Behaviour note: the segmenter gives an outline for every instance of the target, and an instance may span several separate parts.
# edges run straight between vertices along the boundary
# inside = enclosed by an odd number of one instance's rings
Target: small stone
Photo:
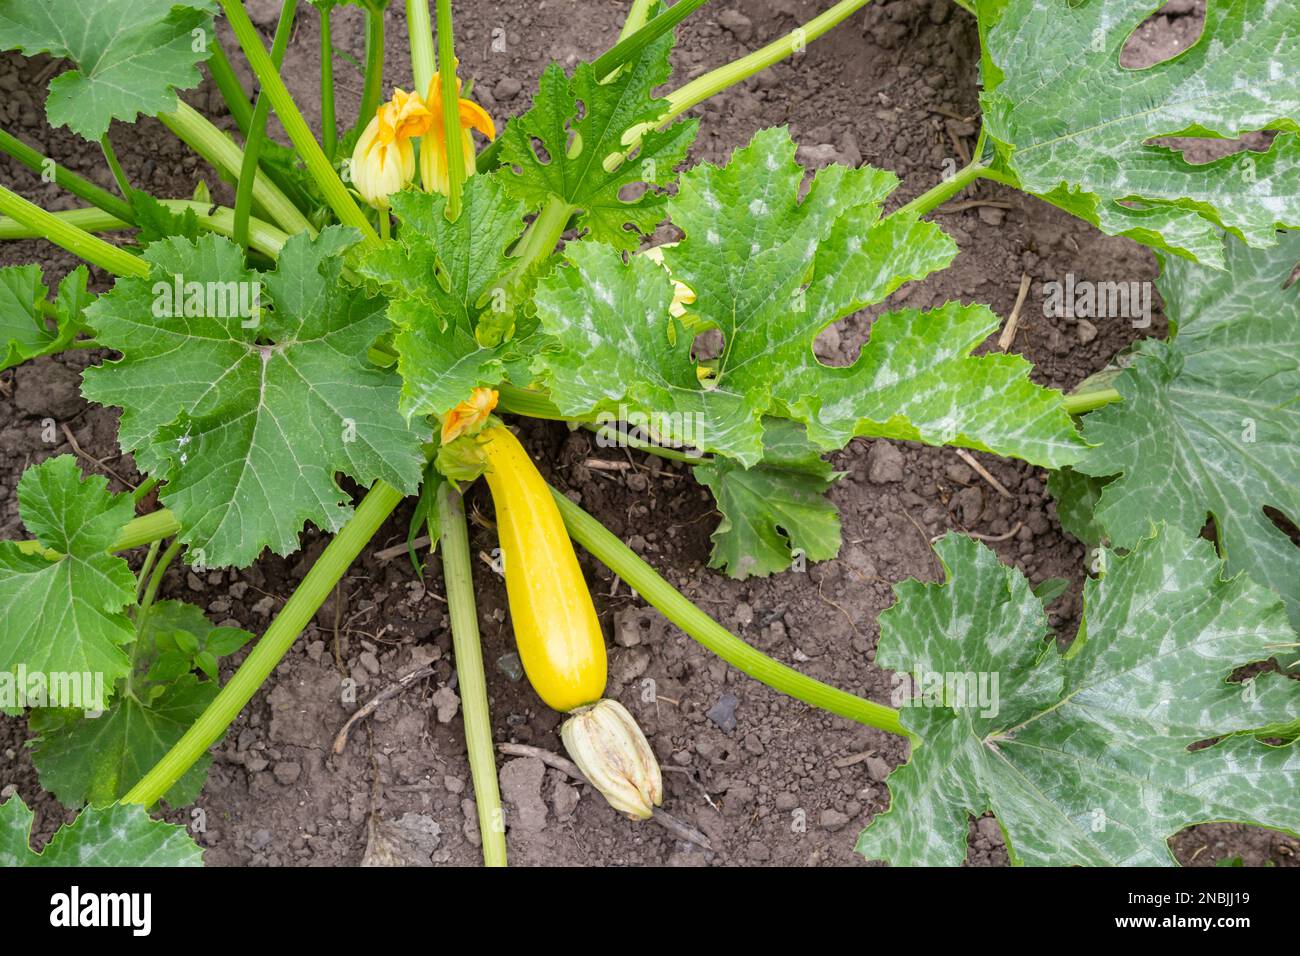
[[[821,811],[819,818],[819,823],[822,828],[833,832],[842,829],[850,820],[848,814],[829,808]]]
[[[1098,337],[1098,330],[1096,326],[1086,319],[1080,319],[1077,326],[1076,332],[1080,343],[1085,345],[1090,343]]]
[[[495,84],[493,91],[493,95],[499,101],[509,100],[518,95],[522,90],[522,83],[518,80],[512,77],[504,77]]]
[[[518,654],[514,652],[509,652],[497,658],[497,667],[511,682],[518,682],[523,678],[524,674],[522,662]]]
[[[622,684],[626,684],[636,679],[645,673],[649,666],[651,659],[650,650],[641,647],[620,650],[617,654],[614,663],[614,674],[617,681]]]
[[[545,827],[547,808],[541,797],[541,788],[546,768],[540,759],[529,757],[512,759],[503,766],[500,773],[501,795],[503,800],[512,805],[516,812],[511,819],[514,824],[527,831],[539,831]]]
[[[1002,208],[991,206],[979,206],[977,213],[978,217],[983,223],[993,226],[1000,226],[1004,223],[1006,214]]]
[[[444,685],[435,692],[432,697],[432,703],[435,709],[438,722],[445,724],[450,722],[456,715],[459,709],[460,703],[459,697],[451,688]]]
[[[901,452],[886,439],[880,439],[873,442],[867,456],[868,479],[874,484],[883,484],[902,481],[904,474],[904,458]]]
[[[889,775],[891,768],[887,761],[879,757],[873,756],[867,758],[865,762],[869,775],[873,781],[880,782],[884,781]]]
[[[735,712],[738,702],[737,698],[730,694],[724,694],[719,699],[707,712],[706,716],[724,732],[729,733],[735,730],[737,723]]]
[[[736,621],[740,626],[745,627],[752,623],[754,615],[753,608],[748,603],[742,602],[737,604],[733,613]]]
[[[748,41],[753,35],[753,24],[751,19],[738,11],[733,9],[723,10],[719,16],[718,21],[720,26],[732,34],[742,42]]]
[[[463,792],[465,788],[465,782],[462,778],[452,775],[445,775],[443,782],[444,786],[447,791],[454,794],[459,794]]]
[[[358,660],[361,665],[366,671],[372,675],[378,675],[380,671],[380,664],[376,655],[370,651],[363,651],[359,656]]]
[[[560,782],[555,785],[551,799],[551,807],[557,819],[562,821],[567,820],[573,816],[581,795],[578,789],[566,783]]]
[[[300,777],[302,768],[300,763],[293,761],[278,761],[273,769],[273,775],[279,784],[289,786],[295,783]]]

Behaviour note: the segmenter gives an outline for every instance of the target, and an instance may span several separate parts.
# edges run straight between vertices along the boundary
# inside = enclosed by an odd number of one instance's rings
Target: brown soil
[[[421,583],[404,557],[382,562],[375,553],[404,539],[409,501],[386,526],[221,743],[198,807],[207,825],[197,836],[215,865],[345,865],[359,863],[374,835],[396,840],[408,861],[469,865],[481,858],[459,713],[453,713],[455,675],[437,558]],[[667,809],[708,835],[712,852],[615,816],[600,798],[527,757],[500,761],[512,864],[863,865],[852,849],[856,832],[887,805],[886,774],[907,757],[902,740],[788,700],[715,659],[583,556],[611,644],[611,692],[637,715],[666,769]],[[764,580],[732,581],[706,568],[716,513],[709,495],[678,465],[631,454],[635,469],[612,473],[586,467],[589,457],[624,457],[558,425],[528,423],[523,435],[545,473],[729,628],[767,653],[820,679],[877,700],[888,700],[889,678],[873,664],[879,612],[892,603],[893,582],[939,575],[928,541],[950,529],[978,532],[1033,581],[1066,577],[1072,587],[1053,607],[1053,623],[1072,636],[1079,619],[1084,547],[1061,531],[1040,469],[982,454],[979,460],[1011,494],[1004,498],[950,450],[858,440],[834,459],[846,476],[831,493],[843,516],[844,546],[839,559]],[[797,57],[705,104],[693,159],[719,162],[761,127],[788,123],[808,162],[866,162],[898,172],[900,203],[930,186],[973,142],[977,127],[977,38],[972,19],[947,0],[881,0]],[[937,219],[963,249],[952,268],[893,296],[916,308],[961,298],[1009,314],[1023,273],[1034,280],[1014,347],[1033,362],[1038,382],[1067,388],[1099,369],[1138,334],[1125,319],[1089,325],[1043,316],[1041,283],[1065,278],[1151,281],[1157,270],[1151,253],[1127,241],[1108,238],[1052,207],[994,184],[981,184],[960,199],[1002,202],[940,213]],[[457,26],[462,69],[499,123],[521,110],[547,61],[571,64],[610,46],[619,32],[621,4],[580,0],[562,4],[464,4]],[[14,488],[23,468],[48,456],[74,451],[64,432],[42,441],[42,419],[53,418],[76,438],[87,469],[136,482],[133,463],[117,453],[115,412],[86,404],[77,394],[80,370],[103,356],[82,352],[38,361],[0,377],[0,537],[20,535]],[[162,594],[204,605],[212,619],[262,632],[324,544],[310,532],[295,558],[265,560],[247,571],[170,571]],[[690,78],[788,31],[824,6],[811,0],[719,0],[691,19],[675,55],[678,78]],[[502,582],[485,562],[476,567],[495,739],[559,750],[558,717],[498,661],[513,651]],[[0,56],[1,122],[81,173],[112,187],[97,149],[45,124],[41,101],[51,64]],[[187,197],[202,178],[225,203],[231,190],[155,121],[114,129],[114,141],[133,183],[160,196]],[[1194,827],[1174,839],[1177,857],[1198,866],[1239,855],[1248,865],[1293,864],[1300,848],[1291,838],[1245,826]],[[0,721],[0,787],[34,805],[42,840],[71,814],[42,792],[26,751],[24,721]],[[343,702],[344,679],[355,679],[361,701],[426,662],[435,672],[359,726],[343,756],[331,756],[332,737],[356,705]],[[306,12],[289,49],[286,76],[299,104],[313,101],[318,47],[315,17]],[[1152,20],[1139,37],[1154,61],[1194,34],[1198,4],[1181,3],[1181,13]],[[0,246],[0,265],[39,261],[54,280],[74,266],[74,259],[42,242]],[[77,202],[0,157],[0,178],[46,208],[68,208]],[[1006,865],[1007,857],[994,819],[971,821],[971,865]],[[850,361],[869,330],[861,316],[824,335],[819,350],[828,361]],[[400,3],[388,12],[389,83],[410,84]],[[337,45],[362,56],[361,18],[347,6],[335,13]],[[361,76],[339,61],[340,117],[355,115]],[[233,127],[210,83],[186,98],[227,128]],[[279,2],[248,2],[256,21],[269,34]],[[474,553],[495,547],[493,531],[479,521],[470,527]],[[490,518],[491,501],[476,487],[467,503]],[[504,31],[506,53],[491,50],[493,30]]]

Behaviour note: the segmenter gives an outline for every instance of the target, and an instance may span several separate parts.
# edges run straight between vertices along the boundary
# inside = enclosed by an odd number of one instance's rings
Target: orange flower
[[[435,119],[430,129],[424,134],[421,147],[420,168],[424,189],[429,192],[436,192],[446,195],[449,189],[448,178],[449,152],[442,120],[442,93],[439,73],[435,73],[426,98],[427,107]],[[474,128],[492,140],[497,133],[492,118],[482,107],[468,99],[460,98],[458,102],[459,123],[461,128],[461,141],[457,146],[467,177],[476,172],[476,151],[471,132]],[[458,95],[462,85],[458,77],[457,82]]]
[[[365,201],[376,208],[387,209],[389,196],[414,178],[415,160],[411,139],[424,135],[434,123],[435,116],[428,110],[418,94],[396,89],[391,101],[381,105],[357,142],[352,159],[352,183]]]
[[[443,419],[441,438],[442,444],[447,444],[465,433],[482,425],[488,418],[498,403],[498,394],[496,390],[484,387],[472,389],[470,398],[454,407]]]

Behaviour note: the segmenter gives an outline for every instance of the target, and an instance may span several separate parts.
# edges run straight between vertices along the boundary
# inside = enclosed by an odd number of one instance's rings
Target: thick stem
[[[321,99],[323,151],[328,159],[333,162],[337,148],[337,133],[335,111],[335,98],[333,68],[333,51],[331,21],[331,10],[327,7],[321,7],[320,12],[320,92]]]
[[[144,633],[148,619],[160,588],[166,571],[182,548],[181,540],[176,537],[153,566],[148,578],[148,583],[140,599],[135,621],[136,634]]]
[[[333,538],[257,644],[219,694],[168,753],[122,798],[121,803],[138,803],[149,807],[159,800],[223,733],[268,677],[338,583],[344,573],[402,499],[402,493],[381,480],[375,484],[337,535]]]
[[[1065,395],[1063,399],[1063,406],[1070,415],[1080,415],[1112,403],[1123,401],[1121,393],[1117,389],[1109,388],[1085,392]]]
[[[129,204],[131,200],[132,188],[124,170],[119,161],[110,139],[109,134],[105,133],[100,142],[102,152],[122,196]]]
[[[448,190],[446,212],[447,220],[454,221],[459,218],[461,206],[461,197],[465,176],[465,170],[462,164],[460,147],[462,136],[459,115],[459,90],[457,82],[457,63],[455,58],[451,0],[437,0],[439,81],[441,89],[443,130],[447,151]]]
[[[620,35],[619,42],[595,60],[592,64],[595,74],[603,79],[607,79],[624,64],[638,56],[644,48],[671,30],[709,0],[680,0],[647,22],[646,15],[651,4],[638,1],[631,11]]]
[[[558,198],[553,196],[536,216],[521,239],[515,252],[517,262],[513,270],[512,279],[522,275],[534,264],[552,254],[555,250],[571,217],[577,211],[575,207]]]
[[[761,49],[701,76],[668,95],[670,110],[656,125],[662,125],[706,99],[796,53],[866,5],[871,0],[842,0],[822,14]]]
[[[4,187],[0,185],[0,211],[54,243],[88,262],[119,276],[148,277],[150,270],[148,264],[142,259],[78,228],[69,224]]]
[[[699,464],[709,459],[701,453],[692,454],[643,440],[629,433],[610,426],[584,421],[583,427],[593,432],[600,438],[608,439],[613,446],[625,446],[649,453],[664,459],[691,464]]]
[[[506,866],[506,848],[486,684],[472,577],[472,561],[462,497],[448,482],[441,482],[437,492],[437,508],[441,529],[442,560],[467,748],[483,846],[484,862],[486,866]]]
[[[382,97],[384,66],[384,13],[367,8],[365,16],[366,28],[365,79],[358,117],[353,132],[361,131],[377,113]]]
[[[189,200],[159,200],[160,205],[175,213],[193,212],[202,228],[230,237],[234,236],[234,211],[228,207],[213,207],[209,203]],[[90,233],[117,231],[132,228],[130,224],[102,210],[91,207],[52,213],[57,219]],[[289,237],[286,233],[258,218],[249,218],[249,246],[272,259],[276,258]],[[0,218],[0,240],[40,238],[42,234],[35,229],[8,218]]]
[[[134,214],[130,205],[92,182],[65,168],[4,130],[0,130],[0,150],[10,155],[39,175],[44,175],[46,170],[52,166],[55,181],[60,187],[123,221],[134,223]]]
[[[712,652],[750,676],[779,691],[811,705],[890,733],[906,735],[896,710],[837,689],[800,673],[762,654],[729,632],[678,591],[594,518],[553,488],[553,494],[571,536],[681,629]]]
[[[208,61],[208,67],[227,107],[243,136],[247,137],[251,124],[253,111],[248,99],[236,76],[227,56],[218,39],[213,36],[212,43],[212,53]]]
[[[239,0],[219,0],[242,48],[288,135],[340,222],[359,231],[367,244],[376,245],[380,242],[369,221],[353,199],[316,141],[274,65],[252,23]]]
[[[988,168],[985,164],[973,162],[958,171],[948,179],[944,180],[890,214],[894,216],[919,218],[927,214],[954,196],[974,181],[985,176]]]
[[[412,68],[415,90],[422,97],[427,97],[436,68],[428,0],[406,0],[406,15],[412,60]]]
[[[108,551],[112,553],[124,551],[156,542],[179,533],[181,529],[173,514],[168,509],[161,509],[146,515],[138,517],[127,524]],[[50,560],[56,560],[64,556],[59,551],[45,548],[39,541],[30,539],[16,542],[19,551],[25,554],[39,554]]]
[[[257,179],[260,154],[270,110],[270,102],[264,91],[259,93],[244,147],[244,152],[239,174],[234,211],[234,241],[244,249],[250,247],[249,230],[254,185]],[[290,38],[299,0],[284,0],[273,41],[271,57],[274,64],[281,65]]]
[[[242,166],[243,152],[229,137],[182,100],[177,110],[169,114],[160,114],[159,119],[177,136],[217,169],[233,180],[237,180]],[[277,225],[291,235],[302,232],[315,236],[316,229],[287,197],[263,172],[259,171],[253,182],[253,196],[257,203],[271,215]]]

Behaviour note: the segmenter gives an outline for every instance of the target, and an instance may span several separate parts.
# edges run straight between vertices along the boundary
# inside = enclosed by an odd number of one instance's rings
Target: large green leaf
[[[667,272],[642,255],[625,264],[617,250],[582,243],[566,252],[570,264],[540,284],[536,300],[543,327],[556,341],[536,362],[557,405],[568,415],[640,413],[663,421],[662,433],[753,466],[762,458],[762,417],[784,415],[806,424],[810,440],[825,450],[838,449],[856,434],[955,444],[1058,466],[1076,459],[1083,447],[1056,393],[1028,381],[1029,364],[1017,356],[969,354],[999,325],[988,308],[950,303],[935,311],[890,313],[875,319],[870,339],[851,367],[824,366],[813,354],[814,339],[829,325],[951,262],[957,247],[936,225],[907,218],[880,218],[880,205],[897,183],[892,174],[869,168],[829,167],[818,172],[802,202],[798,198],[804,171],[794,160],[795,147],[786,129],[763,130],[722,169],[704,164],[686,173],[668,211],[687,237],[664,252],[667,267],[697,295],[688,322],[669,316],[672,287]],[[694,334],[713,327],[725,337],[722,356],[703,370],[691,357]]]
[[[890,774],[891,806],[859,836],[858,851],[900,865],[957,865],[966,857],[968,817],[992,810],[1003,828],[1013,861],[1038,865],[1165,865],[1175,862],[1166,841],[1182,828],[1200,822],[1235,821],[1300,833],[1300,746],[1271,747],[1251,737],[1291,723],[1300,715],[1300,685],[1272,671],[1243,684],[1228,679],[1239,666],[1267,658],[1295,636],[1275,595],[1240,575],[1227,580],[1210,543],[1168,529],[1140,541],[1125,558],[1108,553],[1107,572],[1084,586],[1085,621],[1067,654],[1048,635],[1045,609],[1020,571],[999,564],[992,551],[965,537],[950,533],[935,546],[947,574],[942,585],[909,581],[897,586],[898,603],[882,614],[877,662],[913,676],[923,695],[904,699],[903,724],[917,736],[910,761]],[[1191,745],[1217,738],[1219,742],[1192,751]]]
[[[986,126],[1007,169],[1023,187],[1114,234],[1217,265],[1222,263],[1220,224],[1257,246],[1272,245],[1275,226],[1300,226],[1300,75],[1293,52],[1300,47],[1299,0],[1225,0],[1208,4],[1203,34],[1191,48],[1166,61],[1138,71],[1121,65],[1121,52],[1132,33],[1159,5],[1148,0],[1120,0],[1042,3],[1035,0],[981,0],[978,13],[985,46],[983,106]],[[1267,154],[1242,153],[1201,165],[1190,164],[1178,151],[1150,140],[1177,135],[1232,138],[1265,127],[1281,130]]]
[[[326,531],[337,531],[352,511],[335,476],[339,471],[366,485],[380,478],[410,494],[418,487],[423,462],[420,430],[405,423],[398,411],[399,378],[368,363],[366,350],[388,328],[383,303],[341,284],[341,254],[354,239],[351,231],[332,226],[314,240],[300,233],[286,243],[274,273],[246,272],[239,248],[224,238],[208,235],[195,242],[174,238],[152,244],[144,255],[153,268],[149,279],[123,279],[89,311],[101,344],[122,351],[122,360],[86,371],[82,393],[92,401],[123,407],[118,441],[145,469],[167,477],[162,499],[180,521],[190,560],[207,566],[247,565],[267,546],[280,555],[294,551],[306,520]],[[205,307],[177,316],[165,307],[166,290],[180,281],[206,292]],[[271,308],[249,309],[232,307],[242,289],[249,305],[259,282],[265,285]]]
[[[133,671],[126,681],[126,693],[117,694],[105,712],[97,716],[34,710],[28,719],[32,731],[38,734],[32,755],[43,787],[67,806],[102,805],[117,801],[163,757],[217,696],[216,660],[243,646],[253,635],[236,629],[214,627],[198,607],[175,601],[154,603],[139,630],[132,651]],[[172,807],[193,803],[201,792],[212,757],[205,752],[162,797]],[[192,671],[199,666],[213,679],[200,680]]]
[[[94,297],[87,292],[88,271],[83,265],[64,276],[54,300],[50,302],[39,264],[0,268],[0,371],[38,356],[57,353],[68,347],[84,327],[83,313]]]
[[[202,852],[182,827],[151,819],[142,806],[116,804],[102,808],[85,808],[72,823],[61,826],[39,854],[29,844],[35,814],[15,795],[0,806],[0,867],[107,867],[140,866],[161,867],[202,865]]]
[[[52,126],[66,126],[85,138],[96,142],[107,132],[112,119],[133,122],[140,113],[151,116],[177,108],[176,90],[197,86],[202,78],[196,64],[206,59],[215,40],[210,14],[216,7],[214,0],[94,0],[0,0],[0,49],[18,49],[30,56],[43,53],[72,61],[76,66],[52,79],[45,108]]]
[[[531,274],[516,278],[512,273],[517,261],[506,254],[523,231],[525,205],[507,196],[497,175],[472,176],[464,186],[462,213],[454,223],[446,220],[446,197],[410,190],[393,196],[393,209],[402,224],[396,240],[368,254],[359,265],[360,274],[377,283],[391,299],[388,314],[398,329],[395,341],[403,384],[400,406],[405,415],[441,415],[466,398],[473,387],[498,384],[505,376],[505,365],[528,341],[537,324],[524,310],[533,278]]]
[[[731,577],[766,576],[790,567],[796,552],[811,561],[829,560],[838,553],[841,541],[838,510],[824,495],[838,475],[817,449],[808,443],[802,426],[785,419],[765,420],[763,461],[746,469],[733,460],[721,456],[695,466],[695,477],[712,491],[723,517],[712,537],[714,544],[710,567],[725,569]]]
[[[13,672],[21,665],[30,673],[42,672],[48,681],[56,674],[101,674],[107,688],[129,672],[129,661],[121,646],[133,639],[133,628],[123,612],[135,599],[135,578],[125,560],[105,553],[134,514],[131,496],[109,494],[105,478],[96,476],[83,480],[74,456],[58,456],[26,470],[18,484],[18,505],[24,525],[44,547],[63,554],[54,561],[39,553],[27,553],[15,542],[0,542],[0,663],[0,671]]]
[[[676,122],[661,130],[648,130],[631,156],[625,156],[633,139],[667,112],[668,102],[654,97],[653,90],[667,80],[673,37],[668,35],[649,45],[608,83],[601,83],[589,63],[579,63],[571,80],[555,62],[543,72],[531,110],[511,120],[503,133],[502,159],[507,189],[536,208],[555,197],[581,210],[578,227],[590,231],[591,237],[624,249],[636,249],[641,234],[648,234],[663,217],[665,194],[651,187],[663,187],[676,180],[675,168],[684,160],[699,123],[694,120]],[[645,189],[637,199],[625,195],[627,189]],[[534,140],[540,142],[546,158],[535,149]]]
[[[1159,283],[1176,336],[1171,342],[1145,341],[1136,349],[1134,362],[1115,382],[1125,400],[1087,415],[1084,435],[1098,445],[1076,469],[1093,476],[1120,475],[1101,492],[1095,516],[1115,546],[1130,546],[1154,521],[1164,521],[1194,536],[1211,516],[1230,571],[1242,570],[1284,595],[1293,622],[1300,626],[1300,550],[1264,509],[1271,508],[1295,523],[1300,517],[1300,288],[1282,288],[1300,256],[1300,232],[1292,232],[1271,249],[1250,250],[1230,239],[1229,273],[1170,259]]]

